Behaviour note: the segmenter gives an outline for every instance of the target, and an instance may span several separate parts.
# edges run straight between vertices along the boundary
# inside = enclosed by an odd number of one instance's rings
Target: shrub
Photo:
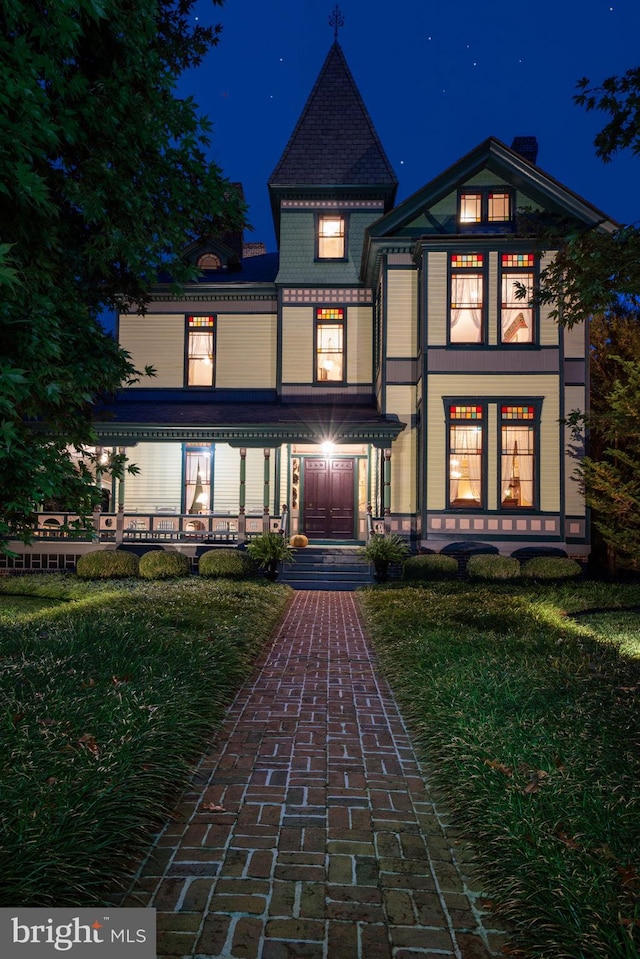
[[[578,562],[566,557],[557,557],[536,557],[529,560],[522,566],[522,575],[528,579],[543,581],[571,579],[582,574],[582,568]]]
[[[250,576],[254,571],[254,567],[247,555],[235,549],[220,548],[210,550],[202,554],[199,560],[199,572],[201,576],[214,578],[221,577],[229,579],[241,579]]]
[[[357,551],[370,563],[376,564],[381,563],[398,563],[403,562],[409,551],[409,547],[405,539],[397,533],[390,533],[386,534],[373,534],[365,545]]]
[[[479,554],[470,557],[467,566],[467,574],[470,579],[481,580],[502,580],[517,579],[520,575],[520,562],[512,557],[507,557],[495,554]]]
[[[268,531],[257,536],[250,540],[247,546],[247,551],[252,560],[262,569],[268,569],[274,564],[282,563],[291,564],[295,561],[294,553],[287,539],[280,532]]]
[[[441,554],[420,554],[406,559],[404,563],[404,579],[415,581],[441,579],[456,576],[458,571],[458,563],[454,557]]]
[[[190,572],[190,562],[189,557],[181,553],[162,550],[151,550],[142,556],[139,563],[139,575],[145,579],[154,580],[171,579],[189,576]]]
[[[83,555],[77,560],[76,572],[78,577],[84,579],[116,579],[137,577],[139,573],[139,557],[131,552],[112,550],[100,550],[90,552]]]

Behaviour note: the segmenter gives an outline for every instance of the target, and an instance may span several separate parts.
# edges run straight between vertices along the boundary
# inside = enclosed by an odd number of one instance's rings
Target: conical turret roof
[[[290,139],[269,181],[270,187],[300,186],[335,186],[382,187],[395,192],[398,181],[383,148],[346,61],[340,46],[336,40],[332,46]]]

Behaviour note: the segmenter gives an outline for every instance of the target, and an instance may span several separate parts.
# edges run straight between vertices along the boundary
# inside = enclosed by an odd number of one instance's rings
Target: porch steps
[[[295,549],[295,563],[282,567],[277,582],[289,585],[294,589],[351,591],[374,582],[371,568],[362,557],[358,555],[356,547],[326,546],[311,546]]]

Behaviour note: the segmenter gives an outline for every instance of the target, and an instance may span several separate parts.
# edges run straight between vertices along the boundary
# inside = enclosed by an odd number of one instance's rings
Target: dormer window
[[[204,271],[213,271],[221,269],[221,262],[219,257],[213,253],[208,252],[201,255],[198,259],[197,264],[198,268]]]
[[[336,214],[318,216],[317,245],[317,259],[344,259],[346,247],[345,240],[345,216]]]
[[[480,229],[489,231],[511,229],[514,213],[514,201],[513,192],[505,188],[480,188],[476,189],[459,191],[458,218],[461,229]]]

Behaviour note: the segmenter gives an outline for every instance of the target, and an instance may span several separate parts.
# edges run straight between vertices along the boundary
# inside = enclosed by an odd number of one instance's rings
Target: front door
[[[304,459],[304,479],[303,530],[309,539],[354,539],[354,509],[355,495],[354,458],[308,457]]]

